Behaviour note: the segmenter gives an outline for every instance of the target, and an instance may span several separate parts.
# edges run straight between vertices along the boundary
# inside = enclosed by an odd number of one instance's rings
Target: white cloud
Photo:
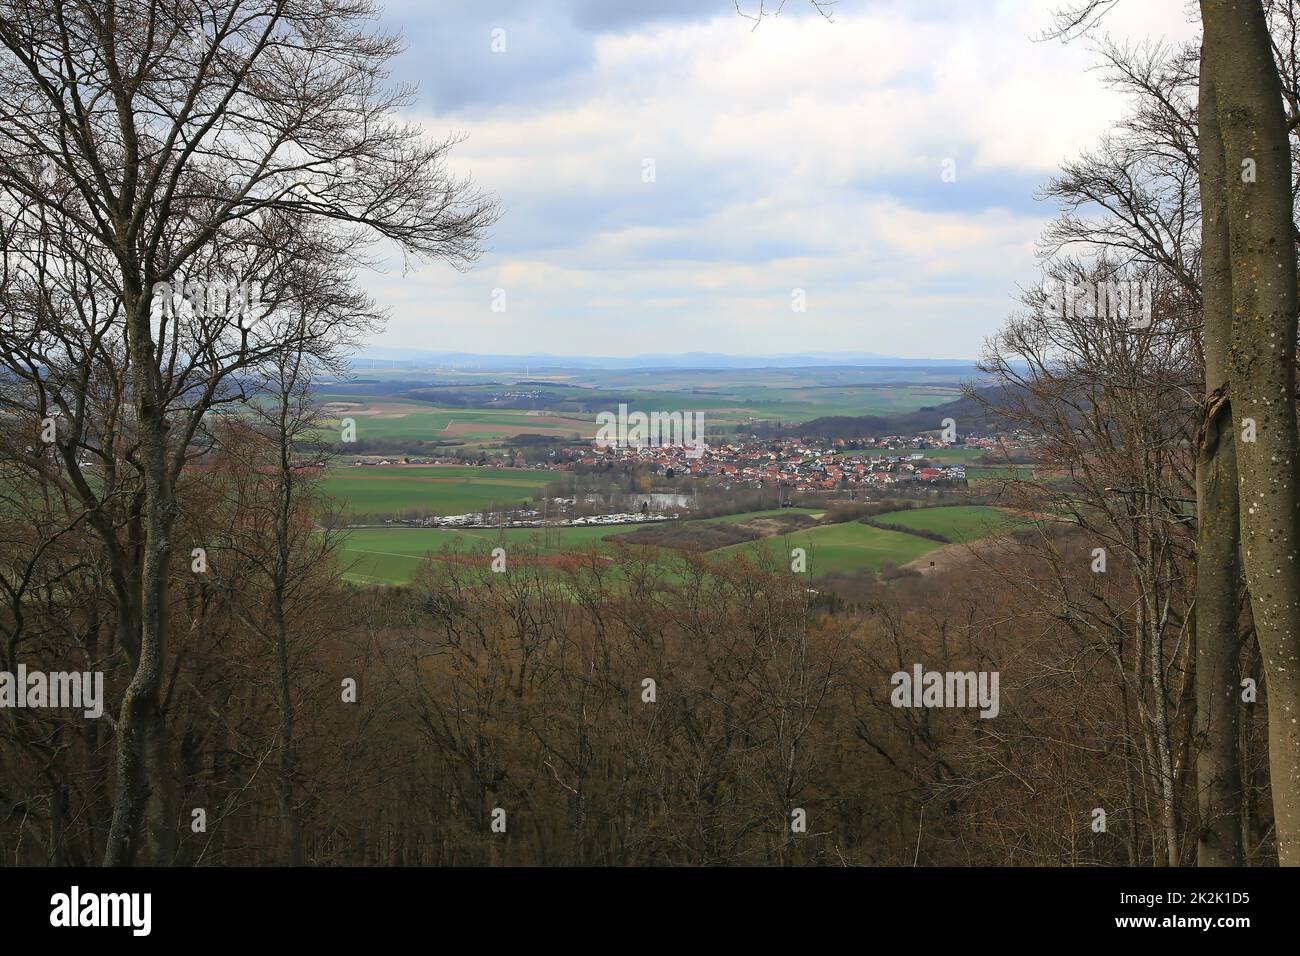
[[[1017,285],[1032,275],[1034,239],[1051,210],[1028,202],[1034,187],[1113,124],[1124,103],[1105,88],[1085,43],[1036,42],[1057,2],[960,4],[944,18],[900,2],[839,7],[834,24],[809,16],[767,20],[757,30],[733,15],[702,22],[652,24],[594,39],[595,61],[567,99],[534,101],[524,96],[421,119],[432,130],[469,130],[452,163],[501,195],[506,209],[488,255],[467,275],[434,268],[376,282],[374,292],[395,314],[382,344],[471,351],[632,352],[706,350],[746,353],[846,349],[944,357],[973,355],[1010,309]],[[1119,4],[1107,25],[1120,36],[1185,40],[1194,32],[1182,0]],[[790,288],[807,288],[809,313],[790,312]],[[507,288],[508,312],[489,312],[489,291]],[[655,160],[656,182],[641,182],[644,158]],[[956,182],[941,179],[944,159],[956,161]]]

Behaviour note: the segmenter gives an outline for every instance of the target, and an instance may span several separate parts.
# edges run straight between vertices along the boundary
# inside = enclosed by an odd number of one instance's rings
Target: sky
[[[734,0],[384,0],[383,28],[401,33],[407,49],[392,66],[392,80],[419,86],[408,115],[435,136],[464,135],[448,166],[498,197],[502,211],[478,262],[462,273],[442,263],[363,276],[364,285],[391,316],[372,354],[399,356],[408,349],[505,354],[627,355],[702,351],[747,355],[842,351],[934,358],[974,358],[1037,274],[1036,239],[1055,210],[1034,195],[1062,163],[1094,145],[1127,107],[1107,86],[1087,41],[1040,40],[1061,0],[839,0],[829,23],[805,0],[788,0],[781,15],[755,22],[738,14]],[[1135,42],[1192,40],[1198,29],[1186,0],[1121,0],[1104,22],[1110,36]],[[758,0],[739,0],[742,12],[755,13]]]

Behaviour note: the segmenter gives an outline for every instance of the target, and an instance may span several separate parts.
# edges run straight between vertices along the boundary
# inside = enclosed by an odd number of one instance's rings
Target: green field
[[[528,549],[542,555],[554,555],[596,547],[603,548],[602,539],[637,530],[642,524],[616,527],[588,527],[551,529],[544,535],[541,529],[423,529],[416,528],[360,529],[349,531],[340,555],[346,579],[364,583],[399,584],[408,582],[416,569],[431,556],[446,551],[453,554],[476,553],[487,554],[493,547],[504,546],[509,554],[512,549]]]
[[[878,570],[883,562],[890,561],[901,566],[940,546],[937,542],[901,532],[885,530],[854,522],[816,527],[788,535],[728,547],[710,553],[721,557],[755,555],[761,547],[770,552],[780,567],[790,567],[792,548],[805,548],[809,573],[815,575],[839,571],[866,569]]]
[[[485,552],[498,545],[532,550],[541,555],[553,555],[586,550],[593,546],[600,550],[608,550],[607,539],[646,528],[647,523],[619,526],[530,529],[370,528],[349,530],[342,554],[348,578],[365,583],[404,583],[429,554],[437,554],[446,549],[452,553]],[[775,509],[699,520],[699,524],[730,523],[794,512],[812,513],[811,509]]]
[[[363,583],[405,584],[429,555],[477,553],[486,555],[491,548],[526,549],[548,557],[595,547],[599,551],[611,550],[612,540],[646,526],[641,524],[624,526],[541,529],[421,529],[411,528],[357,529],[349,532],[341,553],[346,578]],[[817,527],[706,552],[712,557],[724,560],[745,556],[758,557],[765,549],[781,567],[789,567],[791,548],[805,548],[809,571],[814,575],[847,570],[878,570],[886,560],[901,566],[939,547],[940,542],[902,532],[873,527],[856,521]],[[1015,522],[1003,511],[982,506],[953,506],[886,513],[879,520],[937,532],[955,541],[968,541],[1007,530]],[[797,511],[810,514],[811,509],[777,509],[703,520],[697,523],[731,523]]]
[[[950,447],[946,448],[938,448],[926,449],[922,452],[928,460],[946,464],[959,464],[966,463],[969,468],[969,463],[978,459],[986,453],[986,449],[978,448]]]
[[[969,541],[1007,530],[1016,523],[1006,512],[992,507],[961,505],[907,510],[885,513],[872,519],[885,524],[892,524],[940,534],[954,542]]]
[[[539,470],[460,466],[349,466],[332,467],[322,484],[324,493],[342,503],[347,514],[391,515],[423,510],[438,515],[461,514],[482,509],[494,504],[518,503],[532,498],[557,477],[554,473]]]
[[[901,566],[941,546],[939,542],[903,532],[873,527],[856,521],[813,528],[784,536],[728,547],[712,553],[723,555],[744,553],[746,549],[765,548],[784,566],[789,566],[791,548],[805,547],[809,570],[814,575],[841,571],[865,569],[878,570],[883,562],[888,561]],[[970,541],[1006,531],[1016,523],[1002,510],[983,506],[947,506],[890,512],[877,516],[874,520],[938,533],[955,542]]]
[[[1023,480],[1031,480],[1034,476],[1034,470],[1032,465],[1004,465],[1002,466],[977,466],[967,467],[966,474],[968,480],[982,479]]]

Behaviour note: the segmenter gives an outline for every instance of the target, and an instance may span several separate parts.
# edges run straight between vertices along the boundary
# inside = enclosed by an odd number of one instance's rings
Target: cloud
[[[484,259],[466,275],[439,268],[375,279],[372,290],[394,315],[382,344],[470,351],[566,352],[713,351],[753,353],[843,349],[938,357],[972,356],[1012,307],[1017,288],[1034,274],[1034,240],[1053,210],[1032,202],[1033,192],[1062,162],[1095,143],[1125,107],[1104,87],[1086,43],[1033,42],[1050,24],[1050,2],[942,3],[922,10],[903,2],[839,3],[832,24],[795,0],[754,29],[730,3],[616,3],[551,0],[537,3],[402,4],[388,8],[411,44],[401,70],[428,69],[429,90],[415,116],[433,132],[468,131],[451,164],[500,196],[505,209]],[[1194,32],[1182,0],[1118,5],[1108,27],[1119,36],[1184,39]],[[507,312],[489,311],[494,287],[507,290]],[[794,288],[806,290],[808,312],[791,311]],[[491,52],[491,30],[505,29],[506,51]]]

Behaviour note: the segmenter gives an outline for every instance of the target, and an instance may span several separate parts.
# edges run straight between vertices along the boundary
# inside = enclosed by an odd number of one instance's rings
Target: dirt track
[[[915,570],[924,574],[940,572],[973,565],[979,560],[981,554],[996,549],[1005,536],[999,535],[968,542],[960,542],[941,546],[902,566],[903,570]],[[930,562],[934,562],[935,566],[931,569]]]

